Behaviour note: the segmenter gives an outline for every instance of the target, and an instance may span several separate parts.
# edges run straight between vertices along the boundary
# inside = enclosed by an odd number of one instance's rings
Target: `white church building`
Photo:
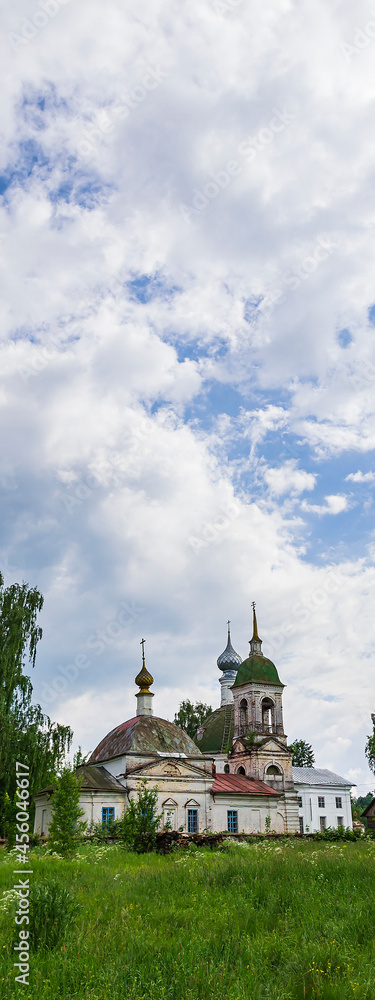
[[[198,729],[195,742],[181,729],[169,721],[153,716],[151,687],[154,681],[145,664],[144,643],[142,639],[142,667],[135,680],[138,687],[136,715],[117,726],[101,740],[86,764],[77,769],[82,782],[81,805],[87,823],[107,823],[122,816],[130,800],[136,797],[143,781],[158,790],[158,810],[173,829],[193,832],[255,833],[273,831],[280,833],[313,832],[328,826],[352,826],[349,781],[327,770],[292,767],[292,752],[288,747],[284,730],[282,704],[283,685],[273,662],[263,655],[254,606],[253,613],[253,633],[248,657],[243,660],[232,647],[229,624],[227,645],[217,662],[221,675],[221,704]],[[46,836],[51,818],[52,787],[47,787],[36,796],[35,832]]]

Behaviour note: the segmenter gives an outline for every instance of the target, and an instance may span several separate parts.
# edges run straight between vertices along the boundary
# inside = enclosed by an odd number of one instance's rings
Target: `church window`
[[[270,698],[264,698],[262,701],[262,727],[265,731],[269,732],[273,732],[273,716],[274,704]]]
[[[341,809],[342,807],[342,797],[336,797],[336,807],[337,809]]]
[[[198,809],[194,808],[188,808],[187,813],[187,833],[198,833]]]
[[[302,797],[303,796],[298,796],[298,806],[301,808],[303,804]]]
[[[318,807],[320,808],[324,808],[325,806],[325,800],[324,796],[318,796]]]
[[[229,772],[230,774],[230,769],[229,764],[226,763],[224,766],[224,773],[228,774]]]
[[[247,728],[248,716],[248,707],[246,699],[242,699],[240,703],[240,726],[241,732],[245,732]]]
[[[237,771],[237,774],[242,775],[246,775],[246,772],[244,767],[242,766],[240,766]]]
[[[227,828],[228,832],[233,833],[238,833],[238,810],[227,810]]]
[[[115,807],[102,807],[102,825],[106,827],[115,820]]]
[[[266,774],[269,775],[276,776],[276,775],[280,777],[281,773],[280,768],[273,764],[267,768]]]

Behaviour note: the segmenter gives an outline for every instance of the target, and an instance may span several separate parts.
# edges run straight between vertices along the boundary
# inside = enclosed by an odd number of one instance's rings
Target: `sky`
[[[24,580],[44,593],[43,635],[32,677],[35,698],[52,718],[74,728],[74,745],[89,753],[110,729],[135,714],[135,676],[140,666],[140,639],[146,638],[146,662],[154,678],[154,714],[172,719],[183,699],[220,705],[218,658],[226,643],[226,620],[231,620],[233,646],[245,658],[251,633],[251,602],[255,600],[264,653],[275,662],[284,685],[284,721],[289,740],[302,738],[313,744],[317,765],[345,775],[362,795],[375,786],[363,752],[375,706],[375,657],[374,590],[375,378],[374,191],[375,13],[366,2],[285,0],[145,0],[139,5],[118,0],[20,0],[2,10],[0,48],[3,82],[1,102],[0,253],[2,268],[0,398],[2,424],[0,568],[7,584]]]

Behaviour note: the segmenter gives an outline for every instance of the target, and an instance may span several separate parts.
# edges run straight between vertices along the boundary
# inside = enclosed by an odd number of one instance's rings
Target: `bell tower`
[[[280,680],[275,664],[262,654],[262,641],[259,636],[255,606],[253,602],[253,633],[251,638],[249,655],[240,665],[232,688],[234,701],[234,733],[232,749],[228,758],[230,773],[243,775],[260,780],[266,785],[279,792],[278,811],[278,822],[286,832],[296,832],[299,828],[297,796],[294,787],[292,771],[292,753],[287,746],[287,738],[284,731],[282,704],[282,694],[284,686]]]
[[[250,642],[250,649],[249,656],[240,665],[232,688],[234,701],[234,737],[251,735],[254,742],[263,739],[265,735],[273,734],[286,744],[286,737],[284,732],[282,706],[282,693],[284,686],[280,680],[275,664],[263,655],[262,648],[262,641],[259,636],[255,605],[253,601],[253,633]]]

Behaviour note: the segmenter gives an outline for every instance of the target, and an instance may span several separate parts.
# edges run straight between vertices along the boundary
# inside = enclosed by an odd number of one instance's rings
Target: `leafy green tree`
[[[200,726],[212,712],[212,707],[201,702],[196,702],[194,706],[188,699],[180,703],[179,711],[175,715],[174,720],[174,724],[178,726],[182,729],[195,741],[197,731]]]
[[[313,767],[315,760],[315,756],[311,745],[303,740],[296,740],[290,745],[289,749],[293,751],[292,765],[298,767]]]
[[[76,844],[86,829],[88,823],[80,821],[84,813],[80,806],[80,799],[82,779],[77,773],[75,767],[67,764],[61,770],[54,783],[54,787],[51,799],[52,819],[48,830],[49,842],[59,853],[65,855],[72,853]]]
[[[375,774],[375,714],[371,714],[371,718],[373,726],[373,731],[372,735],[368,736],[367,739],[365,749],[365,754],[367,758],[369,766],[373,773]]]
[[[6,845],[8,850],[11,850],[14,846],[16,842],[16,827],[17,823],[16,816],[17,811],[16,798],[15,796],[12,802],[7,792],[5,793],[4,812],[4,829],[6,840]]]
[[[362,815],[363,812],[366,808],[372,801],[374,796],[371,792],[364,796],[358,796],[357,798],[353,797],[351,800],[352,816],[353,819],[362,821],[367,827],[367,818]]]
[[[162,822],[162,814],[157,813],[157,802],[158,792],[157,788],[148,788],[146,781],[142,781],[136,799],[131,799],[123,817],[122,826],[122,839],[125,845],[132,848],[138,853],[143,853],[154,850],[156,843],[156,836]]]
[[[61,763],[70,745],[73,734],[69,727],[54,723],[43,712],[40,706],[31,704],[32,684],[30,678],[23,672],[28,660],[34,668],[38,641],[43,633],[36,619],[43,606],[43,597],[36,588],[31,588],[25,583],[5,587],[3,577],[0,572],[0,729],[1,733],[0,748],[0,831],[4,832],[4,814],[6,793],[13,802],[16,789],[16,760],[28,765],[31,798],[41,785],[47,781]]]

